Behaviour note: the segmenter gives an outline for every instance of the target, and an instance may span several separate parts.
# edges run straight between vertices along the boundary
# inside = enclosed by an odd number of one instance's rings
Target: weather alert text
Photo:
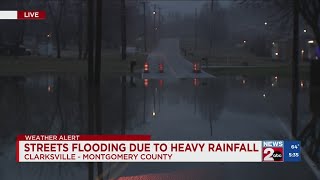
[[[295,148],[292,141],[151,141],[151,137],[147,135],[20,135],[17,137],[16,148],[17,151],[16,156],[16,162],[270,162],[299,161],[295,156],[300,156],[300,149],[293,149],[287,152],[288,159],[284,158],[286,144],[291,143],[290,147]]]

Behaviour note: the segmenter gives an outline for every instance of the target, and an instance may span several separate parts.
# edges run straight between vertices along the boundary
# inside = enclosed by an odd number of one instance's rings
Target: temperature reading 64
[[[285,162],[300,162],[301,160],[301,142],[299,141],[285,141],[284,152],[284,158]]]
[[[297,145],[291,145],[291,149],[299,149],[299,144],[295,144]]]

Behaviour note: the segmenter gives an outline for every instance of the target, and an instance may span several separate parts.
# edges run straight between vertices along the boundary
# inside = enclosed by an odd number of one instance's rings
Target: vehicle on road
[[[163,73],[164,71],[164,64],[165,63],[161,62],[159,64],[159,73]]]
[[[201,62],[197,61],[194,61],[193,64],[193,72],[196,73],[200,73],[201,71]]]
[[[144,73],[149,73],[149,63],[146,61],[144,64],[144,68],[143,69]]]

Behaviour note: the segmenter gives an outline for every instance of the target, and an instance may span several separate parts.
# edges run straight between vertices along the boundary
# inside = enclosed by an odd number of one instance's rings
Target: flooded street
[[[0,180],[267,180],[271,179],[310,180],[320,179],[320,0],[259,0],[166,0],[103,0],[85,1],[75,0],[23,1],[1,0],[0,16]]]
[[[153,140],[248,140],[289,139],[290,129],[290,82],[285,78],[276,76],[264,77],[226,76],[206,79],[145,79],[127,78],[126,86],[121,85],[120,78],[103,79],[101,85],[102,134],[150,134]],[[15,163],[15,137],[19,134],[86,134],[88,109],[87,102],[87,82],[84,77],[76,76],[52,75],[45,75],[41,76],[11,77],[1,77],[1,110],[2,118],[6,120],[1,122],[1,144],[0,153],[1,165],[0,179],[47,179],[66,179],[70,177],[80,179],[86,179],[86,163],[74,163]],[[238,176],[245,178],[268,178],[277,176],[315,179],[307,165],[303,162],[283,165],[273,164],[225,163],[123,163],[119,171],[124,176],[180,171],[187,169],[192,170],[202,169],[203,175],[212,177],[212,173],[224,179],[232,179]],[[300,86],[299,105],[299,122],[298,126],[300,130],[310,121],[308,81],[303,79]],[[109,169],[110,163],[104,163],[104,168]],[[279,171],[279,173],[272,175],[273,170]],[[127,92],[124,100],[122,92]],[[124,109],[121,102],[126,104]],[[126,118],[121,117],[125,112]],[[253,174],[251,169],[256,169]]]

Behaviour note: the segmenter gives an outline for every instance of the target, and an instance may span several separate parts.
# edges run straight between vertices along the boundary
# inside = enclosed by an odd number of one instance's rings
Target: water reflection
[[[101,130],[103,134],[138,133],[152,134],[153,139],[171,139],[175,140],[184,139],[244,139],[283,138],[283,130],[275,129],[273,125],[275,119],[279,119],[289,126],[290,108],[290,83],[288,79],[277,76],[267,77],[251,77],[241,76],[233,77],[229,76],[215,79],[154,80],[129,78],[124,79],[114,78],[103,79],[101,85]],[[53,172],[57,169],[62,178],[72,172],[63,169],[67,167],[83,167],[79,164],[57,164],[18,165],[11,161],[15,155],[8,149],[14,149],[14,139],[17,134],[77,134],[86,133],[88,128],[87,117],[87,78],[79,76],[49,76],[9,77],[0,78],[1,105],[0,112],[2,116],[0,136],[0,155],[1,164],[8,164],[8,168],[15,170],[20,166],[24,166],[14,179],[24,176],[32,177],[36,176],[42,179],[58,179],[50,176],[49,169]],[[314,119],[310,123],[309,92],[309,80],[301,80],[299,100],[299,126],[306,148],[314,149],[319,145],[312,142],[318,142],[317,138],[309,134],[317,134],[318,130],[314,130],[318,121]],[[4,171],[0,175],[0,179],[6,179],[12,175]],[[84,176],[84,171],[78,174],[80,180]],[[40,168],[37,172],[29,169]]]
[[[202,79],[193,79],[190,85],[190,80],[175,82],[168,82],[166,87],[164,87],[164,80],[143,80],[144,86],[140,86],[139,80],[136,86],[131,86],[126,92],[127,107],[126,114],[129,122],[127,127],[132,129],[144,119],[149,119],[154,116],[159,115],[161,106],[168,106],[172,108],[176,105],[185,106],[192,104],[193,109],[196,114],[201,116],[201,119],[219,119],[219,114],[225,105],[225,97],[227,92],[234,94],[238,88],[245,88],[246,94],[252,92],[257,92],[263,99],[267,98],[269,105],[275,106],[283,100],[284,102],[281,108],[273,108],[281,114],[289,110],[287,103],[291,101],[288,95],[290,84],[288,80],[279,78],[278,75],[270,78],[266,77],[258,77],[254,78],[242,77],[244,79],[239,79],[241,83],[245,82],[245,86],[236,83],[232,83],[232,78],[212,80]],[[53,83],[52,76],[50,80],[46,80],[48,86],[52,87],[50,91],[53,103],[56,119],[69,119],[69,124],[73,124],[81,119],[85,118],[86,103],[84,97],[85,93],[85,79],[80,77],[72,78],[55,78]],[[121,83],[116,79],[107,79],[102,82],[102,93],[103,111],[102,116],[105,124],[112,124],[112,126],[108,125],[104,127],[107,133],[116,133],[122,125],[117,119],[121,119],[121,111],[123,111],[120,100],[123,96]],[[85,129],[85,122],[77,123],[82,133]],[[63,132],[66,125],[61,121],[59,126]],[[245,97],[241,93],[234,100]],[[272,83],[277,83],[277,88],[272,88]],[[45,86],[41,79],[39,87]],[[304,96],[307,95],[307,90],[300,95]],[[257,104],[251,102],[256,100],[252,99],[250,104]],[[77,106],[70,106],[70,104],[77,104]],[[302,89],[307,89],[307,86],[303,86]],[[302,83],[308,83],[304,79]],[[260,108],[260,112],[266,110]],[[37,102],[34,104],[41,104],[41,102]],[[42,112],[48,112],[46,109]],[[133,84],[131,80],[129,84]],[[191,107],[184,107],[187,109]]]
[[[1,83],[2,91],[2,102],[10,102],[0,110],[8,122],[2,122],[2,127],[6,127],[1,133],[2,139],[14,138],[16,134],[23,133],[86,133],[87,127],[85,119],[87,112],[86,86],[87,82],[85,77],[76,77],[47,76],[43,77],[29,77],[19,80],[11,78],[7,79],[2,79]],[[126,115],[128,122],[126,128],[133,129],[137,125],[142,123],[151,116],[156,116],[161,113],[160,108],[164,105],[168,106],[176,104],[192,104],[199,105],[200,113],[205,119],[209,119],[209,111],[215,112],[216,106],[210,103],[218,104],[222,107],[223,101],[219,102],[222,96],[218,93],[223,85],[218,85],[214,82],[200,84],[200,80],[193,80],[195,84],[198,93],[194,94],[192,86],[188,81],[182,81],[178,83],[168,83],[166,87],[163,80],[143,80],[143,86],[139,86],[141,81],[137,81],[137,86],[129,86],[128,90],[124,92],[121,83],[117,78],[103,80],[101,86],[102,90],[101,99],[102,105],[103,133],[117,133],[121,132],[122,124],[120,120],[123,113],[122,98],[126,94]],[[216,86],[220,86],[220,88],[216,88],[215,93],[210,94],[210,89]],[[132,85],[132,79],[128,84]],[[194,99],[197,95],[199,97]]]
[[[320,88],[319,84],[315,83],[313,83],[310,88],[310,107],[311,117],[305,119],[309,122],[305,124],[301,127],[301,132],[298,137],[301,140],[302,144],[306,151],[313,160],[320,166],[320,120],[320,103],[319,105],[320,99]],[[304,81],[301,81],[300,84],[301,88],[305,88]]]
[[[86,98],[86,79],[83,77],[67,77],[45,76],[47,77],[7,78],[1,78],[1,91],[3,107],[1,110],[4,117],[10,121],[2,122],[2,127],[7,127],[0,133],[3,140],[8,136],[13,137],[18,133],[85,133],[87,128],[85,121],[87,107]],[[227,77],[215,80],[203,79],[195,79],[176,82],[166,82],[166,87],[163,80],[151,80],[145,79],[141,81],[132,79],[127,83],[130,85],[126,93],[126,116],[129,120],[127,127],[133,129],[138,124],[146,122],[148,118],[167,112],[160,110],[162,106],[172,107],[175,105],[181,105],[188,109],[190,108],[195,115],[200,115],[202,119],[212,120],[219,119],[219,114],[225,107],[225,98],[226,94],[231,93],[231,97],[234,93],[257,92],[262,98],[268,98],[273,107],[282,102],[276,99],[281,95],[285,103],[289,102],[288,92],[290,83],[275,76],[271,78],[262,77],[252,78],[245,77],[237,78]],[[123,96],[122,87],[118,78],[113,79],[106,79],[102,81],[102,97],[101,95],[103,125],[105,133],[119,133],[122,126],[120,121],[121,117],[122,105],[121,100]],[[282,115],[288,109],[287,104],[278,109]],[[308,89],[306,80],[301,80],[301,89]],[[243,99],[246,96],[242,94],[233,99],[236,103],[239,98]],[[301,95],[306,96],[308,92],[304,90]],[[272,80],[276,80],[278,86],[271,86],[276,82]],[[232,83],[240,80],[240,84]],[[240,106],[236,108],[242,110]],[[40,125],[34,126],[35,123]]]

